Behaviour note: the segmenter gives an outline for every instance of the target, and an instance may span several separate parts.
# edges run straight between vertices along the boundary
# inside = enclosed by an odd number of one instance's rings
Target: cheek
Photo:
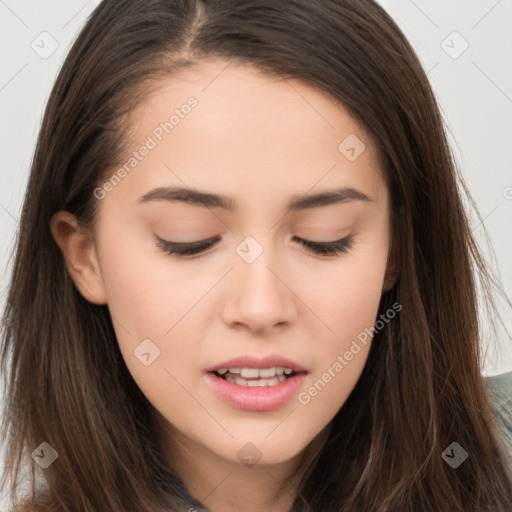
[[[332,319],[329,324],[334,333],[330,333],[316,336],[314,347],[315,361],[314,370],[308,375],[303,387],[297,397],[298,407],[302,412],[315,419],[315,425],[325,425],[330,422],[346,401],[359,379],[367,360],[372,341],[372,334],[378,308],[378,301],[374,297],[369,303],[365,299],[365,294],[356,297],[347,297],[347,300],[340,300],[339,307],[334,310],[331,305]]]
[[[320,321],[314,323],[318,326],[313,334],[315,359],[315,370],[309,375],[298,401],[302,408],[323,423],[328,423],[343,405],[357,382],[365,365],[370,349],[381,297],[387,258],[387,247],[384,243],[380,248],[369,244],[364,247],[360,245],[356,253],[326,273],[325,268],[322,273],[310,274],[302,281],[301,297],[309,297],[307,305]]]
[[[361,331],[374,325],[379,307],[386,268],[388,247],[384,236],[381,242],[367,239],[358,241],[351,252],[341,256],[339,260],[312,266],[308,272],[301,271],[302,278],[294,289],[320,321],[318,324],[317,339],[325,340],[325,351],[342,349],[348,340],[358,335]]]
[[[120,331],[129,332],[133,342],[138,339],[148,338],[164,339],[166,334],[170,337],[175,326],[205,291],[205,283],[188,272],[184,272],[182,267],[165,254],[147,232],[141,233],[130,226],[117,227],[115,231],[105,229],[103,234],[102,257],[101,267],[107,292],[109,305],[112,314],[119,324]]]
[[[111,312],[119,347],[128,370],[142,392],[157,410],[168,410],[170,402],[180,411],[192,409],[187,382],[197,368],[197,355],[200,349],[200,325],[197,316],[202,312],[200,299],[207,288],[204,282],[191,282],[190,277],[172,269],[164,257],[151,253],[133,252],[116,262],[109,289],[109,305],[113,306]]]
[[[102,241],[101,267],[108,298],[108,305],[121,352],[128,368],[136,381],[144,391],[155,380],[169,380],[169,376],[163,371],[167,368],[172,369],[176,366],[175,361],[177,353],[183,366],[194,367],[193,362],[198,353],[193,341],[199,338],[193,332],[197,317],[201,298],[212,283],[199,279],[192,279],[189,273],[180,271],[179,265],[172,264],[170,260],[152,241],[142,240],[133,234],[128,227],[122,234],[119,228],[109,233],[105,228]],[[154,360],[149,367],[144,365],[138,347],[145,342],[143,354],[150,353],[150,360]]]

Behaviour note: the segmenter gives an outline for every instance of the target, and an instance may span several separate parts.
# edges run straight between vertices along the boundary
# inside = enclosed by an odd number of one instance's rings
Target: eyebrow
[[[236,207],[236,202],[227,196],[205,192],[189,188],[169,187],[160,187],[150,191],[139,198],[138,203],[144,203],[157,200],[176,201],[212,208],[219,208],[230,211],[234,211]],[[349,187],[345,187],[323,192],[313,195],[306,195],[293,197],[287,206],[287,212],[293,212],[335,204],[357,201],[374,202],[368,195],[356,189]]]

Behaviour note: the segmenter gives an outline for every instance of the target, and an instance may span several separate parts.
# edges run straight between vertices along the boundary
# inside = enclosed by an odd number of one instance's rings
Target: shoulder
[[[485,377],[486,384],[492,401],[493,407],[503,412],[512,413],[512,371],[494,376]]]
[[[178,493],[186,505],[182,512],[210,512],[210,510],[203,505],[200,501],[194,498],[190,495],[188,490],[181,480],[177,477],[176,481],[178,489]]]
[[[511,460],[512,460],[512,371],[494,376],[485,377],[487,387],[492,404],[499,429],[508,448]]]

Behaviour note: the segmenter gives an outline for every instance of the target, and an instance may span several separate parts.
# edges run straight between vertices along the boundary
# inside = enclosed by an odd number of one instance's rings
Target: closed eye
[[[349,251],[352,246],[353,241],[352,237],[354,236],[350,235],[342,239],[330,242],[314,242],[302,239],[296,237],[292,238],[300,243],[308,249],[317,254],[326,255],[337,255],[341,253],[345,253]]]
[[[220,236],[198,241],[185,243],[166,241],[157,236],[157,245],[168,254],[175,255],[181,257],[196,255],[202,253],[215,245],[220,240]],[[293,240],[299,242],[310,251],[316,254],[327,256],[334,256],[347,252],[351,249],[353,241],[353,236],[352,234],[342,239],[330,242],[314,242],[296,237],[293,237]]]

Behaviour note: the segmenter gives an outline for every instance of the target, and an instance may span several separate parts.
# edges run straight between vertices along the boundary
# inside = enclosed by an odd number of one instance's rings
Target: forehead
[[[208,60],[160,81],[134,113],[131,120],[132,139],[129,153],[120,165],[128,163],[132,150],[136,152],[146,146],[143,157],[132,155],[127,176],[111,195],[127,198],[134,202],[151,189],[160,186],[180,186],[207,190],[234,198],[238,204],[262,194],[278,197],[304,194],[311,190],[344,186],[362,189],[368,195],[378,198],[385,186],[374,145],[360,124],[349,113],[343,104],[324,91],[298,79],[285,79],[264,74],[253,66],[221,60]]]

